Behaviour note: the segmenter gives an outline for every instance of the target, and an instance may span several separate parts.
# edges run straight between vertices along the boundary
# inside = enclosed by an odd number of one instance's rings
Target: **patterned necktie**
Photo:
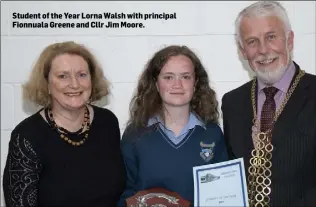
[[[265,132],[271,128],[272,124],[275,114],[276,106],[275,102],[274,97],[278,90],[277,88],[273,87],[267,87],[263,89],[263,90],[266,96],[266,99],[263,105],[261,115],[261,132]]]

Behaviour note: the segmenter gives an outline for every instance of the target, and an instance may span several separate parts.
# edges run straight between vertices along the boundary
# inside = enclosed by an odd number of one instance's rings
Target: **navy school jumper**
[[[161,129],[157,123],[144,129],[138,130],[132,130],[128,127],[122,136],[121,147],[127,171],[127,183],[126,188],[122,195],[118,203],[118,207],[125,207],[125,200],[135,194],[139,191],[157,187],[166,189],[170,191],[179,193],[181,197],[191,202],[192,207],[194,204],[194,192],[193,167],[208,164],[216,163],[228,160],[227,153],[222,131],[220,127],[213,123],[208,123],[205,130],[202,126],[196,125],[179,144],[175,145],[166,135]]]

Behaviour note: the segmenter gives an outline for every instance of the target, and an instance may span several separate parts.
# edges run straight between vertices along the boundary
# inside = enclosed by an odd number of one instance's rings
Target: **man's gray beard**
[[[286,71],[287,69],[287,65],[280,65],[282,66],[278,68],[273,70],[270,69],[270,70],[263,69],[263,70],[256,69],[255,72],[256,73],[258,78],[263,82],[268,85],[272,85],[280,80]]]
[[[290,51],[286,47],[287,53],[287,61],[285,65],[279,62],[278,66],[279,64],[278,68],[272,69],[259,69],[255,68],[254,72],[256,73],[258,78],[267,85],[272,85],[279,81],[283,76],[288,68],[289,64],[290,63],[292,58],[291,57]]]

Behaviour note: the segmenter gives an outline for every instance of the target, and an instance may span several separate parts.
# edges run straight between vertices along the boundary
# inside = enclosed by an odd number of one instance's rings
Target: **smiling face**
[[[156,85],[162,99],[164,105],[167,106],[189,106],[189,105],[194,93],[195,77],[194,71],[194,67],[191,60],[187,57],[183,55],[176,56],[172,56],[167,62],[161,70],[159,76],[158,74],[158,79]]]
[[[272,84],[276,82],[281,79],[285,72],[289,63],[290,59],[290,53],[293,48],[293,32],[289,32],[288,38],[285,32],[283,23],[278,17],[272,16],[265,16],[261,17],[255,17],[251,18],[245,17],[242,20],[240,25],[241,31],[241,40],[243,44],[243,47],[240,47],[242,53],[245,59],[248,60],[250,67],[257,73],[258,77],[263,81],[268,84]]]
[[[68,54],[63,54],[54,58],[51,64],[51,68],[48,77],[48,87],[50,94],[52,98],[52,107],[61,107],[68,110],[76,110],[82,108],[88,101],[90,97],[91,93],[91,78],[88,65],[84,58],[80,56],[76,55]]]

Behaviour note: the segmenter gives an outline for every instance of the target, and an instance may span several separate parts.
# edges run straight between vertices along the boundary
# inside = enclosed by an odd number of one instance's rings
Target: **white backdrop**
[[[120,122],[120,127],[123,132],[128,116],[128,105],[139,75],[145,64],[155,51],[166,45],[173,44],[187,45],[197,53],[206,67],[211,80],[211,86],[215,88],[219,102],[223,94],[250,80],[250,74],[243,66],[238,55],[234,39],[234,21],[239,11],[254,1],[220,2],[169,2],[165,1],[157,2],[24,2],[8,2],[1,2],[1,155],[1,179],[6,159],[11,130],[23,119],[35,112],[36,108],[21,98],[21,84],[26,81],[36,59],[45,46],[52,43],[67,40],[72,40],[86,45],[97,57],[103,66],[106,77],[111,81],[112,91],[109,105],[105,106],[113,111],[117,116]],[[316,74],[315,59],[315,1],[304,2],[292,1],[281,2],[287,10],[295,33],[294,58],[305,71]],[[161,19],[115,19],[111,20],[101,19],[97,20],[89,19],[68,20],[63,17],[59,19],[37,19],[31,20],[13,19],[13,12],[20,13],[37,13],[44,14],[48,12],[63,14],[64,12],[75,13],[93,14],[107,12],[129,13],[138,12],[143,14],[160,13],[176,13],[176,19],[165,20]],[[98,21],[107,24],[107,21],[119,22],[124,21],[144,24],[145,28],[34,28],[13,28],[13,21],[26,22],[87,22]],[[0,206],[4,206],[3,198]],[[2,195],[2,181],[1,183],[1,199]]]

